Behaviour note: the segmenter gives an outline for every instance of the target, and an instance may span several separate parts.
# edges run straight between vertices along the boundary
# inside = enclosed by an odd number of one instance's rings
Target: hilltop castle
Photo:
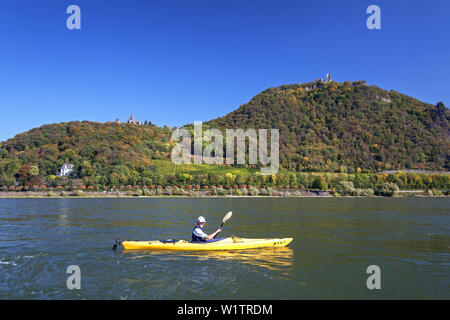
[[[331,74],[329,73],[326,74],[326,79],[324,80],[321,78],[316,80],[314,84],[310,87],[305,87],[306,90],[312,90],[316,88],[320,88],[324,86],[323,85],[331,82]]]
[[[127,122],[128,124],[141,125],[143,124],[142,121],[138,120],[135,120],[132,113],[131,114]],[[120,119],[118,117],[115,121],[116,123],[120,123]]]
[[[139,120],[135,120],[132,114],[132,112],[129,119],[127,122],[127,123],[132,124],[138,125],[142,125],[142,122]]]

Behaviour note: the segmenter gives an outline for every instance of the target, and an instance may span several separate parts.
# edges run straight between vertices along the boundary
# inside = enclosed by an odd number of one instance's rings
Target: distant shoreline
[[[190,198],[391,198],[388,196],[357,196],[345,195],[335,196],[326,191],[304,191],[302,190],[300,195],[295,195],[294,192],[299,190],[284,190],[292,193],[288,195],[222,195],[206,194],[206,192],[189,195],[149,195],[151,196],[133,194],[121,193],[120,195],[110,192],[87,192],[80,196],[70,192],[66,195],[50,194],[43,192],[0,192],[0,199],[70,199],[88,199],[109,198],[113,199],[118,198]],[[426,193],[426,190],[401,190],[392,198],[419,197],[447,197],[449,196],[444,194],[438,195],[430,195]]]

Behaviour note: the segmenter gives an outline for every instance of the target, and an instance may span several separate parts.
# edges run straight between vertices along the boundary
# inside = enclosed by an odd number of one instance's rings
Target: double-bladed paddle
[[[229,212],[225,215],[219,228],[220,230],[226,222],[230,219],[232,215],[232,211]],[[214,240],[216,238],[217,234],[214,236]]]

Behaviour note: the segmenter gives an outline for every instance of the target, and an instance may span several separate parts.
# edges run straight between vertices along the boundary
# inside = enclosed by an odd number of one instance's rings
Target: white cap
[[[205,222],[206,224],[206,221],[204,217],[203,216],[199,216],[197,220],[198,223],[201,223]]]

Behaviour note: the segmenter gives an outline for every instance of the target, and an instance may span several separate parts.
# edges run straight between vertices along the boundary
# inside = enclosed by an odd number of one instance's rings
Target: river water
[[[193,198],[165,198],[67,199],[0,199],[0,299],[450,299],[450,237],[449,200],[445,198]],[[206,231],[214,231],[220,224],[222,217],[231,209],[234,215],[226,224],[221,235],[235,235],[248,238],[293,237],[294,241],[287,248],[220,252],[165,252],[112,250],[115,238],[139,240],[164,239],[189,239],[197,217],[202,214],[207,220]],[[69,265],[78,265],[81,271],[81,289],[68,290],[66,283],[69,276],[66,272]],[[369,265],[379,265],[381,289],[368,290],[366,281],[369,276],[365,271]]]

